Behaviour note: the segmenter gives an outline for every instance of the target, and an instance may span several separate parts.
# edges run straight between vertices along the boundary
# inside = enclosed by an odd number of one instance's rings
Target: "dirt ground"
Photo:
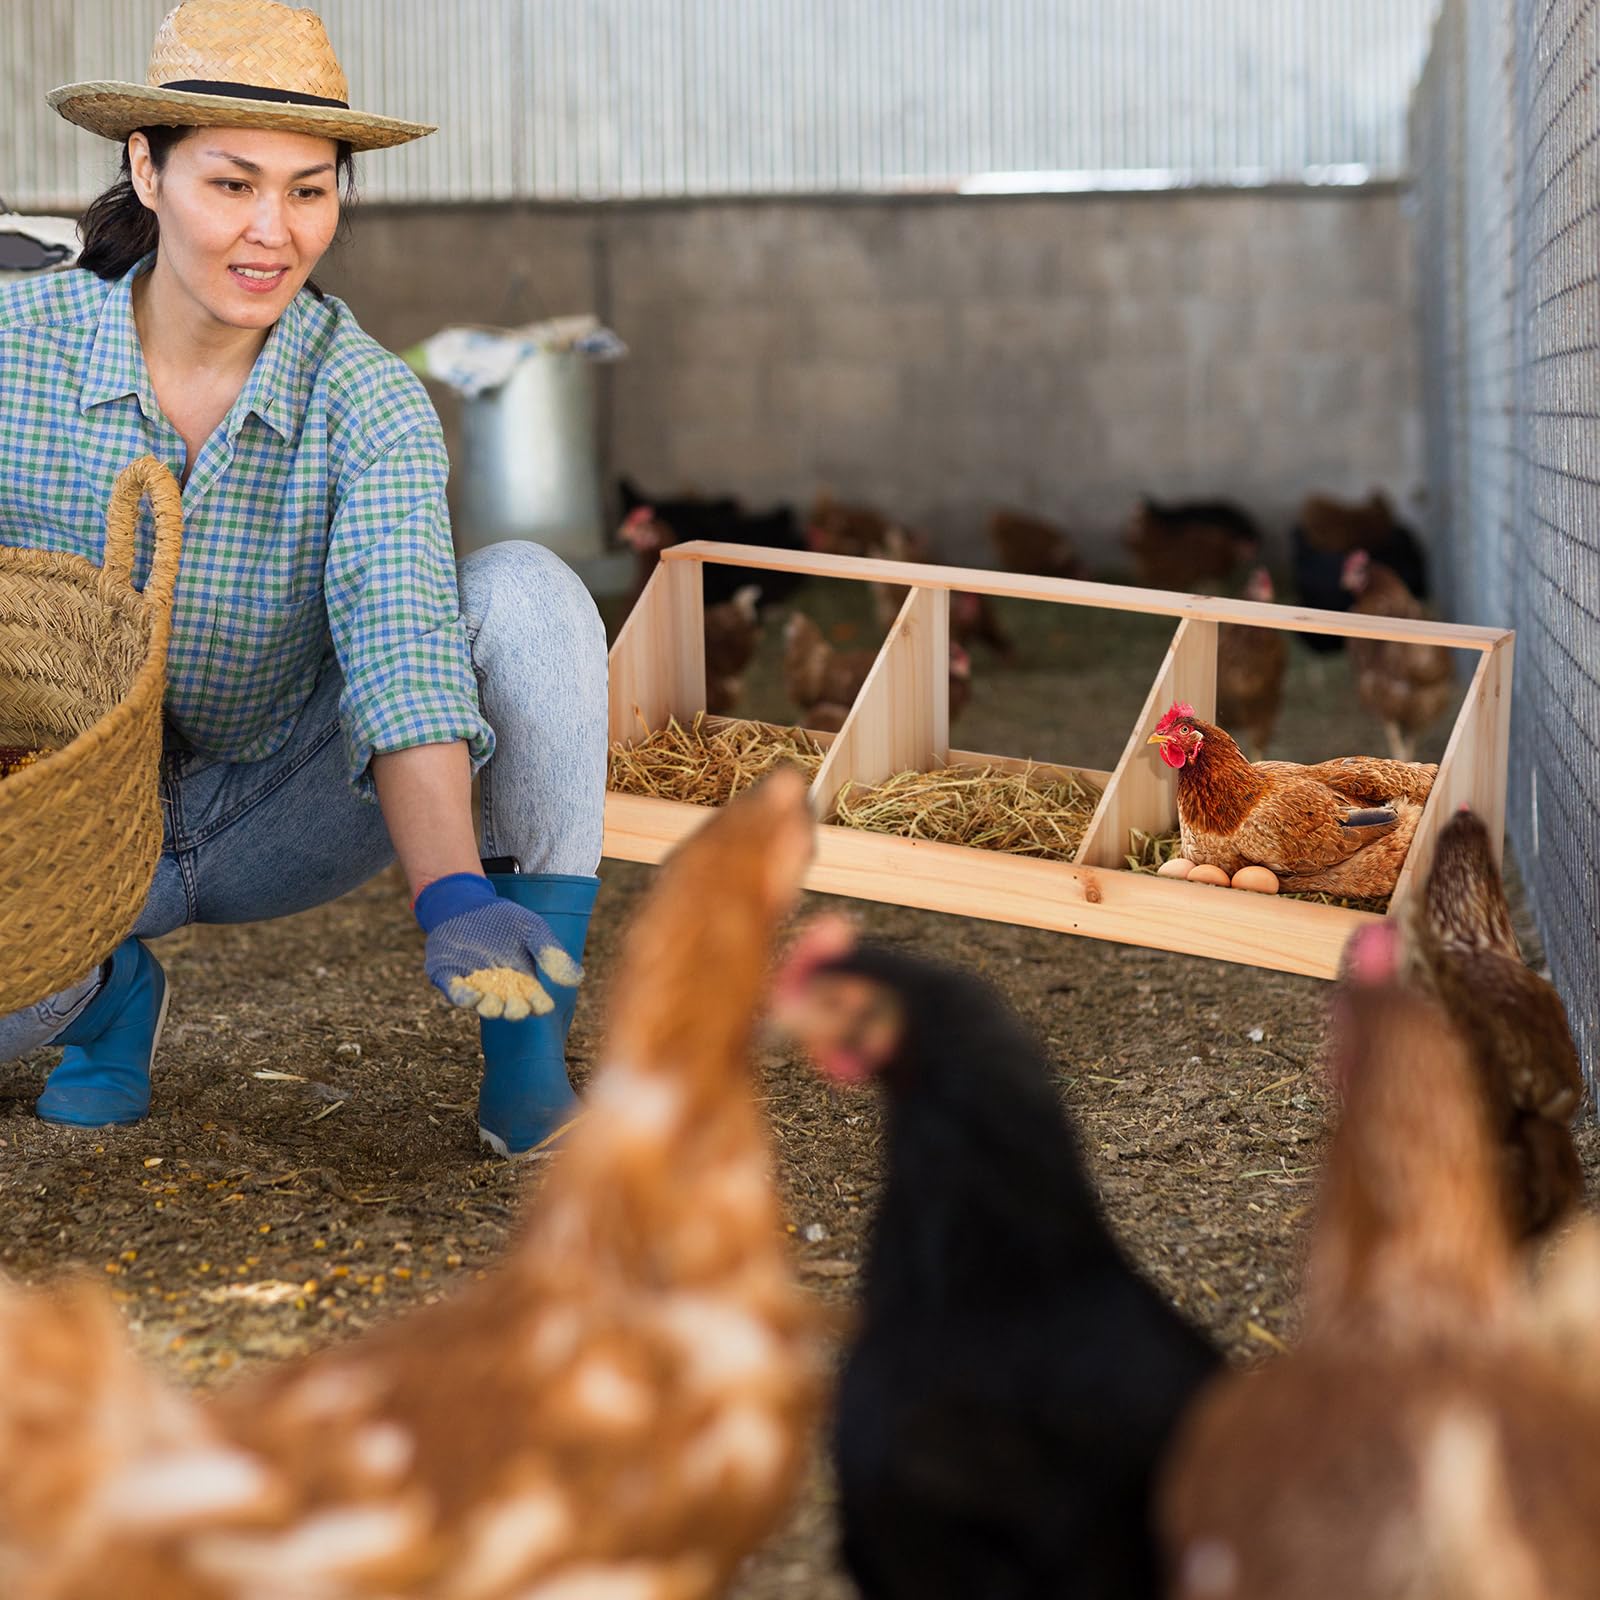
[[[123,1308],[140,1349],[179,1381],[202,1386],[352,1334],[437,1295],[494,1261],[534,1176],[481,1155],[475,1140],[476,1027],[435,995],[420,972],[421,941],[393,871],[330,906],[270,924],[185,929],[156,944],[174,990],[152,1117],[139,1128],[93,1136],[44,1127],[29,1112],[52,1056],[45,1052],[0,1076],[0,1265],[28,1280],[75,1268],[102,1277]],[[1114,1228],[1161,1285],[1241,1362],[1267,1355],[1294,1335],[1297,1280],[1328,1107],[1319,1063],[1327,987],[1313,980],[950,916],[845,901],[872,935],[973,967],[992,981],[1047,1042]],[[961,746],[1110,768],[1118,756],[1171,632],[1169,624],[1017,604],[1002,609],[1023,645],[1020,666],[1003,671],[978,652],[974,701],[955,733]],[[758,1068],[801,1271],[823,1298],[848,1304],[880,1175],[878,1110],[870,1094],[837,1096],[799,1063],[772,1052]],[[1383,748],[1377,731],[1355,704],[1344,655],[1316,656],[1297,644],[1276,754],[1300,760]],[[825,1471],[820,1466],[788,1529],[752,1561],[736,1592],[742,1600],[851,1594],[834,1563]],[[607,862],[588,952],[589,976],[569,1051],[577,1080],[592,1066],[620,938],[651,869]],[[865,614],[824,593],[796,598],[840,633],[868,634]],[[772,648],[751,681],[750,711],[785,716]],[[1591,1182],[1600,1166],[1600,1136],[1586,1123],[1580,1141]],[[1447,722],[1422,753],[1436,759]]]

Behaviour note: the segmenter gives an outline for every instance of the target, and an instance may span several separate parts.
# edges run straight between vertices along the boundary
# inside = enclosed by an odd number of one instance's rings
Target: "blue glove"
[[[477,1010],[480,1015],[515,1020],[551,1011],[555,1004],[535,974],[568,988],[579,984],[583,972],[560,945],[549,925],[535,913],[497,894],[485,876],[460,872],[432,882],[417,897],[413,911],[427,938],[424,955],[426,975],[453,1003]]]

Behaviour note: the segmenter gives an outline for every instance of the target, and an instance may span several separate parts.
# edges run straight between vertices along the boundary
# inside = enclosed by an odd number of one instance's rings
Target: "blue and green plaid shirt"
[[[369,797],[371,756],[427,743],[467,739],[476,769],[491,753],[494,735],[482,716],[458,596],[446,500],[447,459],[437,417],[418,379],[364,333],[342,302],[301,291],[276,324],[234,406],[204,446],[183,491],[184,540],[168,663],[167,721],[181,746],[236,763],[266,758],[286,741],[324,666],[336,656],[345,678],[341,709],[352,783]],[[186,453],[183,439],[159,409],[131,314],[131,284],[153,256],[112,284],[78,268],[0,288],[0,544],[74,552],[100,563],[110,489],[120,468],[148,452],[181,476]],[[134,577],[142,585],[152,552],[153,521],[145,508]]]

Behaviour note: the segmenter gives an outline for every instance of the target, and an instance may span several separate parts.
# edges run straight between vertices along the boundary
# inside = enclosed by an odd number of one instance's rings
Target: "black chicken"
[[[700,540],[764,546],[782,550],[804,550],[806,545],[799,517],[792,506],[781,504],[762,512],[748,511],[736,497],[652,497],[625,476],[618,479],[619,496],[626,518],[648,509],[658,527],[654,551],[667,544]],[[762,610],[782,602],[804,582],[805,574],[705,563],[703,569],[705,604],[711,606],[727,602],[743,587],[758,587]],[[645,565],[645,576],[654,563],[654,555]]]
[[[1321,493],[1307,496],[1291,533],[1291,557],[1296,590],[1302,604],[1319,609],[1345,611],[1351,608],[1353,596],[1343,583],[1344,564],[1353,551],[1366,550],[1373,561],[1392,569],[1419,600],[1427,597],[1427,576],[1423,551],[1414,532],[1397,518],[1387,496],[1377,490],[1363,502],[1347,502]],[[1300,641],[1317,653],[1329,653],[1345,648],[1345,638],[1337,635],[1300,634]]]
[[[845,1562],[867,1600],[1136,1600],[1162,1592],[1151,1522],[1152,1480],[1175,1424],[1220,1358],[1129,1264],[1107,1230],[1039,1047],[994,993],[968,975],[903,953],[850,943],[840,924],[822,922],[803,938],[778,984],[777,1016],[829,1076],[853,1082],[876,1076],[887,1097],[887,1181],[867,1262],[861,1331],[844,1367],[834,1436]]]

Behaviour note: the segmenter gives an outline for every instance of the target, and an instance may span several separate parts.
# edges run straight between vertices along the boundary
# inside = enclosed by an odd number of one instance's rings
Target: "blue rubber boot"
[[[140,941],[129,937],[113,951],[108,979],[80,1015],[50,1042],[66,1046],[62,1061],[50,1075],[36,1103],[36,1114],[46,1122],[86,1128],[126,1125],[140,1121],[149,1113],[151,1098],[150,1069],[167,1011],[169,988],[162,967]]]
[[[545,987],[555,1003],[552,1012],[515,1021],[485,1018],[479,1021],[485,1064],[479,1099],[480,1138],[502,1156],[522,1155],[546,1146],[576,1115],[580,1104],[569,1083],[564,1048],[576,1005],[577,989],[547,983]],[[489,880],[498,894],[538,914],[548,923],[566,953],[581,964],[590,917],[599,887],[598,877],[571,875],[489,874]]]

